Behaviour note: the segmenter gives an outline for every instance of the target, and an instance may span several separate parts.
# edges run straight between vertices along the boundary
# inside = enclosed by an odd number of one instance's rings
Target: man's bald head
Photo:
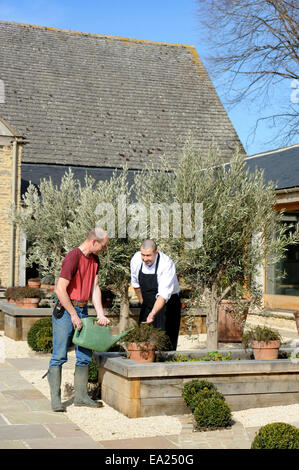
[[[157,245],[153,240],[149,239],[148,239],[144,241],[143,242],[141,246],[142,249],[147,250],[151,249],[153,252],[157,251]]]
[[[96,240],[100,242],[102,242],[108,235],[106,231],[99,227],[93,228],[95,229],[90,230],[87,236],[87,240]]]

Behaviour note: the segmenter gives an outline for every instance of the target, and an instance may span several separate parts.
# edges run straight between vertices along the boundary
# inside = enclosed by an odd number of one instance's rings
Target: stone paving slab
[[[100,441],[100,444],[106,449],[178,449],[177,445],[165,436],[159,436],[157,437],[152,437],[129,439],[122,439],[112,440]]]
[[[24,358],[6,358],[6,362],[18,370],[37,370],[46,371],[48,370],[49,362],[51,355],[46,359],[44,358],[38,358],[34,357]],[[75,358],[69,358],[67,362],[63,365],[64,369],[72,369],[74,366]],[[43,372],[40,373],[43,375]]]
[[[28,400],[32,399],[36,400],[40,399],[44,399],[44,395],[38,390],[35,388],[31,389],[21,389],[15,390],[11,389],[9,390],[5,390],[0,393],[0,399],[2,394],[4,398],[5,398],[17,400]]]
[[[5,441],[0,441],[0,449],[28,449],[28,447],[25,442],[16,440],[3,440]]]
[[[51,434],[57,438],[80,438],[84,439],[89,438],[89,435],[80,428],[75,424],[69,421],[65,423],[61,423],[57,424],[57,423],[47,425],[47,429],[51,432]]]
[[[26,439],[26,443],[30,449],[103,449],[103,447],[98,443],[94,441],[90,438],[86,439],[73,437],[70,439],[66,438],[46,439]]]
[[[4,415],[3,417],[0,413],[0,426],[2,426],[8,423],[6,421],[4,417]]]
[[[21,412],[25,410],[30,411],[30,407],[27,405],[25,401],[3,398],[5,397],[1,397],[1,392],[0,395],[0,413],[6,412],[8,410],[19,411]]]
[[[52,438],[51,434],[47,431],[43,425],[39,424],[25,424],[7,425],[8,424],[0,426],[0,440],[22,440],[42,438]]]
[[[35,411],[52,411],[50,402],[48,399],[44,398],[45,399],[41,399],[35,400],[31,399],[27,400],[28,399],[22,401],[30,410]],[[1,406],[0,404],[0,408],[1,410]]]
[[[2,413],[10,424],[45,424],[45,425],[53,423],[68,423],[69,421],[65,414],[66,413],[45,412],[41,412],[37,411],[33,412],[25,412],[7,411]]]

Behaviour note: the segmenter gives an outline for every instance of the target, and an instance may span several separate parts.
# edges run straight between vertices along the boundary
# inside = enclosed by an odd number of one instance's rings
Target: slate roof
[[[198,148],[205,152],[212,138],[218,143],[224,159],[228,160],[237,143],[243,147],[193,46],[161,43],[100,35],[1,21],[0,26],[0,78],[5,83],[5,103],[0,103],[0,116],[13,127],[19,130],[29,143],[23,147],[22,161],[28,163],[121,168],[126,161],[129,168],[140,169],[150,159],[155,165],[164,153],[174,164],[190,130]]]
[[[272,181],[275,185],[276,190],[295,187],[299,187],[299,144],[255,155],[246,158],[246,165],[248,165],[250,169],[254,171],[256,167],[260,169],[264,169],[264,174],[266,182]]]

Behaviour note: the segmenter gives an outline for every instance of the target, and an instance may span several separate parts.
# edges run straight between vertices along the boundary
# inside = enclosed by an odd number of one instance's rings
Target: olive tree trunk
[[[135,325],[137,323],[131,318],[130,317],[129,296],[128,290],[129,286],[128,282],[124,282],[120,287],[120,315],[118,327],[119,332],[123,332],[123,331],[128,329]]]
[[[206,296],[207,312],[207,316],[206,320],[207,324],[207,349],[217,350],[218,346],[218,319],[219,299],[217,295],[217,286],[218,285],[214,284],[211,289],[207,290],[205,296]]]

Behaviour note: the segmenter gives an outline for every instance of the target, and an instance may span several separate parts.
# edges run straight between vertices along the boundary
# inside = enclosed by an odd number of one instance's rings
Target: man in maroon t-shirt
[[[104,326],[111,322],[104,314],[101,297],[101,292],[98,281],[99,260],[98,256],[99,252],[105,249],[108,243],[108,235],[102,228],[96,228],[90,231],[85,241],[78,247],[69,252],[63,260],[60,274],[57,285],[56,291],[58,298],[57,304],[58,308],[54,309],[52,321],[53,329],[53,350],[47,374],[50,387],[52,408],[55,411],[66,411],[61,402],[61,380],[62,364],[67,361],[67,350],[72,338],[75,328],[82,329],[82,323],[81,318],[88,317],[87,304],[91,296],[95,308],[99,325]],[[75,393],[74,402],[75,406],[88,406],[97,407],[102,406],[102,402],[96,402],[89,398],[87,391],[89,364],[91,360],[92,350],[75,345],[76,361],[74,380],[74,387]]]

